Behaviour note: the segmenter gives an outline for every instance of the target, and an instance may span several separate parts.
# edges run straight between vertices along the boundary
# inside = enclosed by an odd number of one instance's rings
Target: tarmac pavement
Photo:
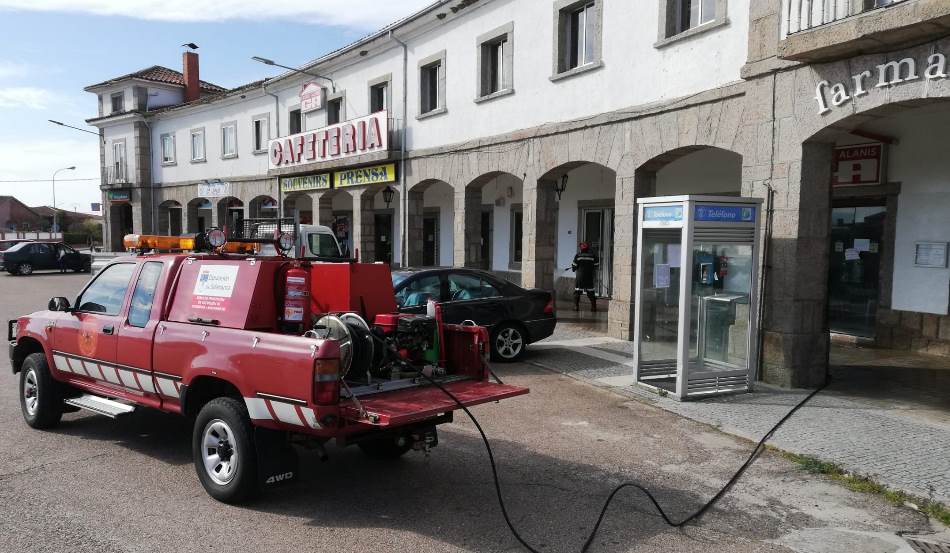
[[[30,430],[20,417],[17,381],[3,358],[0,369],[0,551],[60,552],[261,551],[519,551],[498,510],[485,452],[473,425],[461,417],[440,429],[440,444],[429,457],[413,453],[396,462],[372,462],[355,449],[329,448],[330,460],[321,464],[313,453],[301,451],[301,480],[245,506],[227,506],[210,499],[198,483],[189,449],[190,431],[181,417],[141,409],[117,420],[84,413],[67,414],[59,428],[45,432]],[[532,388],[529,395],[472,409],[492,441],[510,514],[524,536],[543,551],[578,551],[610,489],[631,478],[650,488],[676,520],[693,511],[717,491],[747,456],[751,444],[705,425],[599,387],[525,363],[494,366],[504,381]],[[938,530],[926,517],[908,508],[892,506],[880,497],[856,494],[814,475],[805,474],[780,457],[765,453],[717,507],[696,524],[675,531],[665,526],[644,497],[630,491],[619,494],[591,551],[616,552],[798,552],[863,551],[912,553],[898,532],[923,534]],[[40,274],[28,277],[0,277],[0,320],[42,308],[53,295],[73,296],[89,276]]]

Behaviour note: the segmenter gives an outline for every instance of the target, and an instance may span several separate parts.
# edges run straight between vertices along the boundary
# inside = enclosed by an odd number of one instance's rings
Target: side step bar
[[[65,399],[64,402],[69,405],[90,411],[94,413],[107,416],[111,418],[130,413],[136,408],[132,405],[130,405],[98,396],[89,394],[85,394],[77,398],[73,398]]]

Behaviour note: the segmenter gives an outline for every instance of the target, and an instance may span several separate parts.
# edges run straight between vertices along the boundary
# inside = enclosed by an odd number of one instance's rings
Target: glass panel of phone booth
[[[713,371],[747,371],[749,366],[750,299],[752,291],[753,249],[751,244],[705,241],[696,240],[693,245],[692,251],[689,348],[689,371],[693,377],[698,373]]]
[[[671,390],[675,389],[677,370],[677,349],[679,332],[681,255],[682,229],[643,229],[641,278],[642,282],[642,298],[640,332],[639,381],[655,386]]]

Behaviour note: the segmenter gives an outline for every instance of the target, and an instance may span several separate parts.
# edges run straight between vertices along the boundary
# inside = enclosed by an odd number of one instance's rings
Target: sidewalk
[[[840,350],[836,349],[833,358],[833,383],[785,424],[768,443],[789,452],[816,457],[837,464],[847,471],[870,477],[889,487],[950,504],[950,362],[945,369],[940,367],[941,360],[924,359],[932,369],[912,368],[922,361],[905,355],[891,356],[872,350]],[[682,402],[633,386],[632,343],[590,333],[572,324],[566,324],[550,339],[531,346],[525,361],[599,385],[610,387],[621,393],[697,421],[712,425],[725,432],[756,441],[776,422],[807,394],[808,390],[785,390],[758,383],[753,393],[725,396]]]

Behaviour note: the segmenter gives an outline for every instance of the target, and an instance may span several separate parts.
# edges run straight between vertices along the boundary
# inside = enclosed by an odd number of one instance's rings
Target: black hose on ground
[[[645,494],[668,526],[675,528],[681,527],[700,518],[723,497],[753,463],[764,447],[767,440],[790,418],[816,395],[827,387],[830,382],[830,378],[821,386],[810,393],[775,424],[757,443],[746,460],[721,489],[709,500],[693,513],[680,521],[673,521],[659,503],[653,494],[645,487],[635,482],[625,482],[614,488],[605,501],[595,524],[581,549],[581,553],[586,553],[591,546],[605,518],[610,505],[618,493],[627,488],[634,488]],[[503,497],[493,452],[486,435],[476,418],[464,404],[453,394],[432,378],[419,372],[429,383],[438,388],[458,405],[474,424],[480,435],[489,458],[496,494],[503,517],[511,533],[522,546],[531,553],[541,553],[524,539],[513,524],[509,516]]]

